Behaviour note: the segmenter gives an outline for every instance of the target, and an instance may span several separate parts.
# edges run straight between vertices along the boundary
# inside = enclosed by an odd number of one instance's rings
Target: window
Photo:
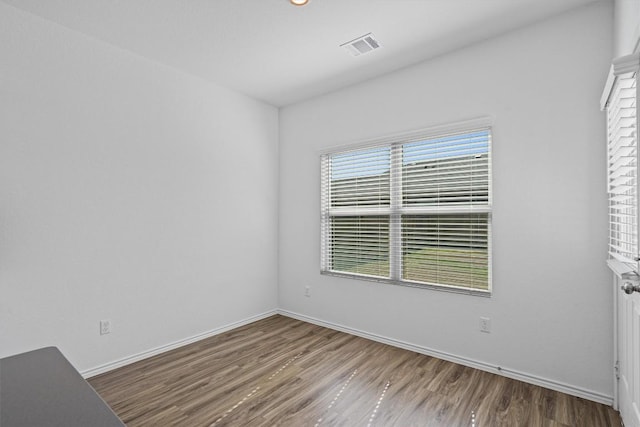
[[[614,79],[606,100],[608,136],[608,160],[607,164],[608,176],[609,210],[609,259],[626,264],[632,269],[636,269],[639,255],[638,250],[638,206],[637,181],[638,161],[637,140],[637,117],[636,102],[637,98],[636,75],[636,69],[625,64],[625,57],[618,63],[614,63]],[[630,63],[634,62],[632,57]]]
[[[487,295],[491,289],[490,253],[491,235],[491,149],[491,129],[487,124],[478,122],[474,127],[464,126],[463,130],[440,130],[414,133],[350,149],[329,152],[321,155],[321,273],[361,278],[420,287],[430,287]]]

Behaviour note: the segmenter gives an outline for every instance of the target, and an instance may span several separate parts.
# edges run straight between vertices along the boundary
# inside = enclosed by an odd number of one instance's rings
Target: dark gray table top
[[[124,425],[111,409],[73,367],[56,347],[48,347],[9,357],[0,359],[0,427],[123,427]]]

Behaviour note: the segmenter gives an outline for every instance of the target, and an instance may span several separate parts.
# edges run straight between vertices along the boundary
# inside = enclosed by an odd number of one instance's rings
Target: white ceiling
[[[276,106],[284,106],[378,76],[597,0],[310,0],[308,6],[294,7],[287,0],[0,0],[6,3],[90,36],[148,58],[233,89]],[[339,45],[371,31],[382,44],[382,48],[362,56],[352,57]]]

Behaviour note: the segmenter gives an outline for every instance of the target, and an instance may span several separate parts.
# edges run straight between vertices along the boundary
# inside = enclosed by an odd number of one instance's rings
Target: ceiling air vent
[[[380,47],[380,43],[377,41],[372,33],[367,34],[346,43],[342,44],[341,47],[344,47],[348,52],[354,56],[358,56],[372,51]]]

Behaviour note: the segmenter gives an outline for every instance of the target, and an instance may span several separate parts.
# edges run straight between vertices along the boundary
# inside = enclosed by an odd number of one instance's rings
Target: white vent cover
[[[350,53],[354,56],[358,56],[372,51],[380,47],[380,43],[377,41],[372,33],[369,33],[341,45],[343,47]]]

